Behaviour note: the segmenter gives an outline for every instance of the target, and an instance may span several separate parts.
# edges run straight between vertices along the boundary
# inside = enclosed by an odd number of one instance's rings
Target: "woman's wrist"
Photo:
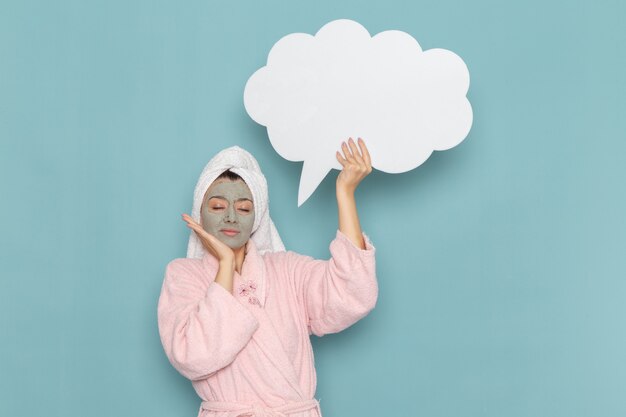
[[[353,199],[354,197],[355,192],[355,188],[351,188],[347,186],[339,186],[339,184],[336,188],[336,195],[338,200],[341,199],[343,200],[348,199]]]
[[[235,272],[236,266],[235,258],[233,257],[229,257],[227,258],[223,258],[218,261],[219,269],[225,272],[231,273],[231,274]]]
[[[220,260],[217,273],[216,275],[215,282],[225,288],[228,292],[232,293],[233,287],[233,280],[235,268],[233,263],[228,262],[224,262]]]
[[[337,187],[338,218],[339,230],[345,235],[358,247],[365,250],[365,244],[363,240],[357,212],[354,190],[347,188]]]

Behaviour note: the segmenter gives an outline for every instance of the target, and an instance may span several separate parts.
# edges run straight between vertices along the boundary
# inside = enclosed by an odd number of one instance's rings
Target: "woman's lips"
[[[232,229],[222,229],[221,232],[226,235],[231,237],[236,235],[240,232],[239,231]]]

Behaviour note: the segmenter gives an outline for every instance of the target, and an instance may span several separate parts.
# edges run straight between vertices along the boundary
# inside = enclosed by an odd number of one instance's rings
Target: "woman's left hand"
[[[343,168],[339,174],[336,181],[337,192],[345,192],[354,193],[358,185],[372,170],[370,155],[364,142],[361,138],[358,138],[358,148],[353,139],[350,137],[347,145],[345,141],[342,144],[342,153],[336,151],[336,157]]]

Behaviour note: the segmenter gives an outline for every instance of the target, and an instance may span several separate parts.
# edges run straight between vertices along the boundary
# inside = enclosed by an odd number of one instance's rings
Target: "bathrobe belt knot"
[[[226,412],[225,417],[288,417],[291,413],[301,412],[316,408],[321,417],[321,411],[319,407],[319,402],[315,399],[290,402],[277,407],[265,407],[258,405],[249,405],[233,402],[209,401],[203,401],[201,405],[201,409],[220,412]]]

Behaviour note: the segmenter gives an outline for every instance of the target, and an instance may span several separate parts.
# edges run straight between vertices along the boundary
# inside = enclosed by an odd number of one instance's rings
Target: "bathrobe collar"
[[[241,274],[235,271],[233,279],[233,295],[241,302],[251,307],[264,307],[267,295],[267,284],[265,264],[262,256],[259,252],[253,240],[249,239],[246,245],[245,255],[241,270]],[[217,259],[211,254],[205,253],[202,259],[202,263],[212,277],[214,277],[219,267]]]

